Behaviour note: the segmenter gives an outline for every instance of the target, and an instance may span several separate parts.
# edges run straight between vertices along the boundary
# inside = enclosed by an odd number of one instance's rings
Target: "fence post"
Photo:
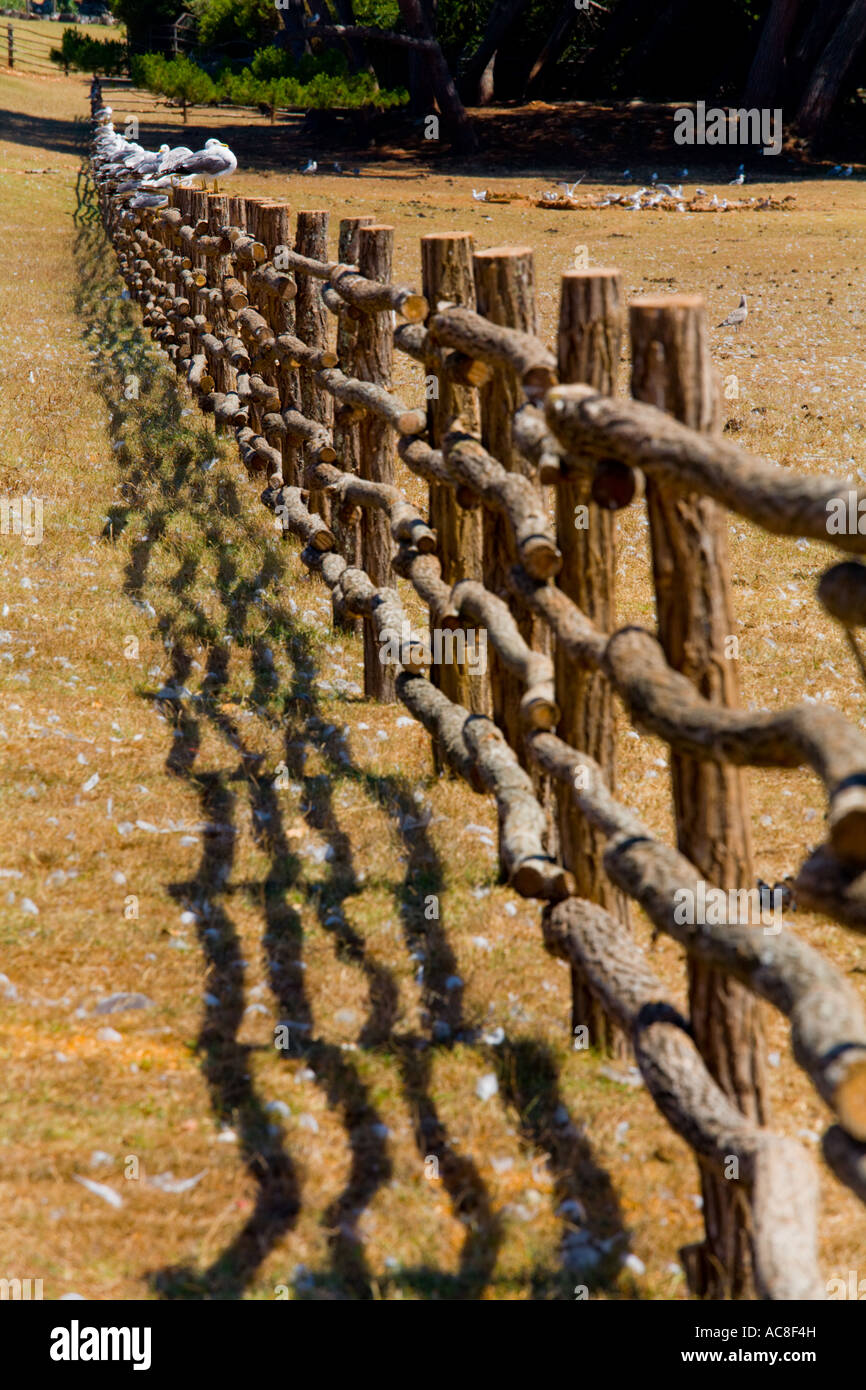
[[[350,411],[342,410],[338,407],[334,412],[334,443],[343,469],[356,475],[360,473],[360,431],[358,421]],[[332,506],[331,522],[339,552],[351,567],[360,565],[360,542],[361,526],[355,520],[353,507]],[[358,324],[349,314],[347,306],[343,306],[337,320],[336,351],[340,368],[349,376],[354,376],[354,353]],[[338,260],[341,264],[356,265],[358,258],[358,234],[361,227],[373,224],[376,220],[370,215],[341,219],[339,227]],[[360,638],[363,633],[363,619],[335,614],[334,625],[346,632],[352,632]]]
[[[726,514],[716,502],[698,495],[668,491],[648,479],[646,492],[660,640],[670,665],[690,678],[704,696],[730,708],[738,704],[736,667],[726,651],[726,639],[734,633],[727,549]],[[709,351],[703,300],[697,296],[646,296],[631,302],[632,396],[666,410],[691,428],[707,433],[718,432],[719,396]],[[746,788],[740,768],[670,754],[678,846],[708,882],[725,890],[754,884]],[[736,980],[693,959],[688,964],[691,1021],[695,1039],[712,1075],[745,1115],[762,1125],[768,1122],[759,1007],[755,996]],[[681,1251],[692,1286],[699,1297],[744,1297],[752,1293],[749,1217],[739,1185],[700,1168],[706,1227],[705,1243]]]
[[[8,68],[14,69],[14,32],[12,23],[7,23],[7,38],[8,60]]]
[[[582,382],[605,394],[615,394],[624,321],[621,272],[612,269],[572,270],[562,277],[558,339],[558,375],[562,383]],[[604,631],[615,629],[616,513],[599,507],[592,499],[592,480],[590,475],[556,486],[557,543],[564,559],[555,583]],[[574,663],[555,645],[556,696],[561,715],[557,733],[570,745],[589,754],[599,763],[611,788],[615,790],[615,705],[612,687],[602,674]],[[601,865],[606,839],[575,811],[570,789],[559,784],[556,788],[561,862],[575,874],[578,896],[597,903],[627,925],[628,913],[624,896],[612,886]],[[588,1027],[590,1044],[618,1057],[628,1055],[629,1041],[606,1014],[579,972],[572,968],[572,1028]]]
[[[527,247],[500,247],[474,253],[474,274],[477,311],[491,322],[532,334],[537,332],[533,252]],[[480,388],[481,441],[490,454],[508,471],[521,471],[521,460],[512,440],[512,424],[515,411],[526,402],[523,388],[513,366],[502,364],[494,367],[489,381]],[[526,612],[510,592],[507,573],[517,559],[509,530],[503,518],[484,509],[482,521],[483,535],[482,573],[485,586],[510,605],[525,641],[537,651],[550,651],[549,631],[540,619]],[[519,679],[505,668],[494,650],[488,652],[492,715],[523,766],[528,767],[519,710],[523,687]],[[541,801],[549,798],[545,791]]]
[[[256,212],[256,238],[266,246],[269,260],[273,260],[277,247],[290,245],[290,208],[286,203],[258,201]],[[297,400],[299,379],[297,370],[262,362],[259,368],[264,381],[280,389],[280,396],[285,405]],[[295,320],[294,301],[278,299],[269,295],[263,312],[275,334],[282,332],[294,332]],[[282,460],[281,472],[285,482],[293,486],[297,480],[298,466],[298,446],[287,438],[269,441],[280,449]],[[255,414],[260,424],[266,411],[262,409]]]
[[[223,226],[227,225],[229,218],[229,202],[228,195],[220,194],[207,194],[207,216],[210,235],[216,235]],[[234,390],[237,384],[237,372],[223,354],[214,365],[214,375],[216,390],[223,392]],[[215,336],[221,337],[227,332],[229,325],[229,312],[224,303],[218,303],[209,312]],[[214,287],[221,290],[223,277],[232,272],[232,260],[227,256],[217,257],[214,269]]]
[[[438,536],[437,552],[443,580],[451,587],[463,578],[476,579],[482,575],[482,508],[467,510],[458,505],[453,489],[435,482],[429,486],[429,519]],[[433,313],[442,300],[475,310],[475,292],[473,272],[473,237],[467,233],[431,234],[421,237],[422,271],[422,291]],[[480,430],[478,390],[453,382],[441,367],[447,351],[433,346],[425,365],[425,375],[434,377],[436,393],[427,400],[428,434],[431,445],[437,448],[452,422],[458,417],[469,432],[476,436]],[[485,677],[470,678],[464,663],[430,667],[430,678],[450,699],[475,713],[489,713],[490,704]],[[443,770],[434,742],[434,756],[438,770]]]
[[[360,320],[354,351],[354,375],[361,380],[376,382],[388,390],[391,385],[393,350],[392,313],[363,313]],[[393,484],[395,479],[393,435],[389,423],[366,413],[359,426],[360,476],[369,480]],[[376,587],[392,583],[391,566],[393,547],[388,516],[383,512],[363,509],[361,529],[361,564]],[[361,275],[386,284],[390,280],[393,254],[394,227],[386,225],[372,224],[358,229],[358,264]],[[393,671],[380,660],[380,650],[372,623],[364,622],[364,664],[366,697],[392,703],[396,697]]]
[[[322,350],[328,347],[328,313],[321,296],[321,282],[309,275],[297,271],[295,278],[297,285],[297,296],[294,304],[296,335],[312,349]],[[298,211],[294,251],[310,259],[327,261],[328,211]],[[330,431],[333,424],[333,402],[331,396],[316,384],[313,373],[307,370],[300,374],[300,410],[307,418],[322,423]],[[330,526],[331,500],[320,491],[311,491],[309,509],[321,515]]]

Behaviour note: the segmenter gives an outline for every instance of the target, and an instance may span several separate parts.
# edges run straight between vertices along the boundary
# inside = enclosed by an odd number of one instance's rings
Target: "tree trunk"
[[[825,47],[809,81],[795,120],[798,130],[805,134],[817,134],[830,115],[851,65],[857,56],[866,38],[866,0],[853,0],[838,27]]]
[[[606,394],[616,394],[623,326],[622,276],[615,270],[570,271],[562,279],[558,339],[558,374],[561,382],[583,382]],[[560,483],[556,490],[557,540],[563,562],[556,583],[603,632],[615,630],[616,513],[598,508],[591,497],[591,477]],[[601,767],[611,790],[615,794],[615,699],[611,684],[600,672],[576,664],[557,642],[555,653],[556,698],[561,712],[557,733],[571,746],[592,756]],[[602,863],[607,838],[575,811],[570,786],[556,785],[561,863],[575,874],[577,896],[601,905],[624,925],[629,923],[626,900],[605,875]],[[612,1056],[626,1057],[629,1042],[589,988],[585,974],[572,965],[572,1029],[587,1027],[589,1044]],[[578,526],[578,506],[586,508],[587,527]]]
[[[669,665],[689,677],[703,695],[731,708],[738,704],[738,684],[734,661],[726,659],[725,640],[735,629],[730,597],[726,514],[714,500],[695,494],[671,492],[648,479],[646,488],[659,634]],[[703,302],[693,295],[639,298],[631,304],[632,396],[666,410],[691,428],[710,434],[718,432],[719,398],[709,352]],[[745,779],[740,768],[671,753],[671,773],[678,846],[708,883],[726,890],[754,884]],[[746,1117],[761,1125],[767,1121],[759,1004],[743,984],[693,957],[688,966],[691,1021],[694,1037],[713,1077]],[[706,1227],[706,1243],[683,1251],[692,1288],[696,1295],[723,1298],[753,1296],[749,1221],[734,1185],[702,1168],[701,1175]]]
[[[774,0],[764,25],[745,86],[743,101],[744,107],[773,107],[780,94],[786,65],[787,49],[792,30],[800,7],[800,0]]]
[[[350,68],[353,73],[366,72],[375,77],[375,70],[370,60],[364,41],[354,36],[347,36],[345,43],[349,56]],[[333,0],[339,24],[346,26],[355,26],[356,22],[353,6],[353,0]]]
[[[305,31],[305,11],[304,0],[284,0],[284,4],[279,11],[287,37],[286,46],[296,62],[311,50]]]
[[[490,13],[484,34],[477,49],[467,57],[461,56],[457,78],[460,91],[470,104],[486,104],[483,88],[491,82],[488,73],[497,51],[502,46],[507,35],[528,5],[529,0],[497,0]]]
[[[371,312],[362,315],[355,344],[353,367],[357,379],[374,382],[390,390],[393,358],[392,312]],[[371,413],[362,418],[359,432],[360,476],[371,481],[393,484],[395,480],[393,432],[388,422]],[[375,587],[393,585],[391,566],[393,546],[388,515],[381,510],[365,510],[361,530],[361,564]],[[362,275],[382,283],[390,282],[393,257],[394,226],[370,224],[358,228],[358,265]],[[386,703],[396,699],[393,671],[380,660],[381,650],[373,624],[367,620],[364,625],[364,653],[365,697]]]
[[[402,17],[410,33],[417,37],[433,41],[433,46],[429,51],[429,71],[438,108],[456,149],[462,152],[473,152],[477,146],[475,134],[457,91],[441,49],[434,39],[420,0],[398,0]]]
[[[482,508],[464,509],[458,504],[454,490],[446,485],[433,483],[429,489],[430,525],[436,530],[442,579],[450,586],[465,578],[476,579],[482,576]],[[476,305],[473,272],[473,240],[470,234],[430,234],[421,238],[423,293],[432,307],[444,300],[475,310]],[[424,371],[436,378],[437,392],[428,402],[428,439],[435,449],[457,418],[468,432],[477,436],[480,432],[480,416],[477,390],[455,383],[442,366],[448,351],[433,346]],[[490,713],[486,679],[471,676],[465,664],[431,666],[430,679],[453,701],[474,713]],[[445,765],[436,751],[437,768]]]
[[[564,0],[564,4],[542,49],[531,68],[524,87],[524,97],[528,98],[536,94],[548,69],[552,72],[561,56],[567,38],[576,20],[578,12],[575,7],[574,0]]]

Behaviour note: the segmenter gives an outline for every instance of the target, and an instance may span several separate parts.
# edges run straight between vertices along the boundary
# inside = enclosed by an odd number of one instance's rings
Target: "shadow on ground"
[[[209,469],[216,444],[143,331],[137,307],[122,298],[112,252],[94,218],[90,190],[80,186],[76,252],[79,275],[78,309],[94,361],[94,379],[109,409],[122,500],[111,507],[102,539],[117,546],[127,528],[137,537],[127,548],[125,599],[147,610],[170,654],[171,678],[160,690],[141,693],[167,718],[170,735],[165,768],[195,791],[206,826],[200,863],[190,878],[166,887],[195,918],[204,971],[199,1053],[215,1124],[236,1129],[241,1159],[257,1190],[252,1214],[206,1268],[170,1267],[151,1273],[152,1286],[164,1299],[239,1299],[252,1282],[264,1258],[298,1222],[304,1179],[255,1086],[252,1047],[238,1041],[245,1003],[244,966],[232,905],[241,895],[262,912],[261,946],[276,1019],[286,1024],[285,1058],[302,1058],[344,1130],[352,1159],[342,1191],[320,1217],[330,1251],[327,1266],[296,1281],[295,1297],[357,1299],[402,1295],[427,1299],[479,1299],[496,1280],[504,1224],[473,1158],[457,1151],[437,1107],[431,1080],[435,1049],[461,1043],[477,1048],[499,1075],[501,1099],[517,1119],[523,1140],[546,1153],[557,1208],[570,1199],[589,1211],[585,1230],[563,1215],[559,1268],[526,1270],[526,1293],[540,1299],[571,1298],[576,1277],[592,1287],[610,1288],[626,1241],[613,1188],[563,1104],[555,1059],[543,1044],[524,1039],[488,1047],[465,1025],[460,989],[445,987],[457,968],[445,921],[425,918],[424,899],[443,888],[442,864],[412,795],[415,788],[399,775],[374,776],[353,762],[339,732],[323,716],[315,689],[316,659],[307,630],[294,619],[276,589],[289,583],[288,549],[263,545],[254,569],[245,568],[231,537],[242,507],[235,485]],[[421,1163],[434,1156],[453,1214],[466,1229],[456,1271],[400,1267],[386,1280],[372,1280],[358,1222],[381,1186],[393,1178],[386,1130],[352,1052],[321,1039],[305,982],[301,917],[291,898],[302,891],[338,955],[364,978],[369,1006],[355,1046],[393,1061]],[[407,953],[424,950],[422,1033],[398,1031],[398,982],[345,918],[346,901],[363,891],[354,867],[352,842],[337,820],[335,790],[351,783],[390,818],[402,842],[403,878],[394,891]],[[281,799],[255,745],[256,733],[279,730],[288,772],[302,786],[301,813],[327,844],[325,879],[306,886],[282,818]],[[253,718],[239,722],[227,698],[230,648],[250,661]],[[267,858],[268,871],[254,883],[235,877],[235,841],[245,821]],[[174,573],[166,582],[151,572],[168,523],[181,509],[192,524],[183,554],[173,530]],[[217,563],[218,623],[196,603],[194,583],[204,547]],[[267,645],[247,632],[251,610],[265,602],[273,620]],[[199,766],[203,729],[217,734],[222,752],[217,766]],[[280,643],[292,673],[288,688],[278,683],[271,649]],[[202,643],[209,652],[206,671],[194,669],[194,652]],[[138,379],[138,400],[123,397],[131,373]],[[305,763],[313,750],[324,773],[309,775]],[[247,485],[238,462],[238,487]]]

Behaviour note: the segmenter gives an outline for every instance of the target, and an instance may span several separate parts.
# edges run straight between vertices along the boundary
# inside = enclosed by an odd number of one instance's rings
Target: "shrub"
[[[158,54],[146,54],[134,59],[131,65],[133,80],[139,85],[165,96],[182,106],[183,120],[187,122],[187,107],[191,104],[210,104],[218,99],[218,89],[209,75],[187,56],[167,59]]]
[[[51,61],[62,65],[67,74],[70,68],[107,75],[120,75],[126,72],[128,67],[128,52],[126,44],[119,40],[99,40],[80,34],[75,28],[65,28],[62,33],[60,48],[52,48],[50,52]]]

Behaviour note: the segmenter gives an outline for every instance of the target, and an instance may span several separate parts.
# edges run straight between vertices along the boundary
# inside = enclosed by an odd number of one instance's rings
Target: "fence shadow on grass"
[[[251,1284],[262,1262],[297,1222],[302,1205],[301,1176],[256,1086],[251,1066],[255,1046],[238,1041],[244,1014],[244,965],[230,901],[239,893],[261,910],[266,973],[278,1020],[289,1023],[288,1057],[303,1059],[346,1134],[351,1162],[342,1190],[321,1215],[329,1253],[328,1266],[296,1283],[296,1297],[370,1299],[386,1287],[436,1299],[477,1299],[493,1281],[504,1228],[476,1163],[453,1145],[432,1093],[434,1049],[460,1042],[478,1047],[499,1073],[503,1097],[519,1114],[522,1137],[546,1152],[556,1200],[584,1198],[593,1235],[624,1235],[612,1185],[563,1111],[555,1062],[542,1045],[524,1039],[499,1049],[481,1044],[463,1020],[461,990],[445,987],[457,966],[444,921],[425,918],[424,899],[443,888],[442,867],[405,777],[373,774],[353,763],[336,730],[325,720],[313,682],[316,657],[307,631],[282,610],[280,640],[293,672],[289,687],[280,691],[268,646],[247,636],[249,608],[286,572],[281,552],[262,546],[258,571],[245,575],[231,546],[230,525],[242,508],[233,481],[214,489],[206,471],[215,436],[185,420],[191,413],[140,325],[137,309],[120,299],[109,246],[83,216],[77,242],[80,314],[95,355],[96,381],[110,409],[123,501],[111,506],[103,537],[112,544],[132,522],[145,533],[130,546],[124,594],[151,615],[171,652],[171,679],[152,700],[172,731],[165,767],[194,789],[206,825],[200,864],[190,879],[168,886],[175,900],[194,915],[206,973],[198,1046],[215,1122],[235,1128],[242,1162],[257,1191],[253,1210],[242,1228],[204,1269],[176,1266],[152,1273],[152,1287],[166,1299],[238,1299]],[[352,1053],[320,1037],[304,979],[302,916],[290,899],[301,888],[338,955],[364,977],[370,1006],[355,1046],[393,1061],[417,1146],[419,1167],[434,1156],[454,1216],[466,1228],[456,1272],[402,1267],[385,1280],[373,1280],[358,1223],[380,1188],[393,1177],[382,1119]],[[424,950],[423,1033],[398,1032],[398,981],[345,919],[344,904],[362,890],[354,868],[352,840],[340,826],[333,796],[338,783],[352,783],[390,819],[402,842],[406,872],[393,891],[407,951]],[[249,650],[255,717],[244,728],[280,730],[287,769],[302,784],[301,815],[328,846],[324,881],[305,886],[300,858],[292,851],[272,778],[226,703],[230,646]],[[169,521],[179,510],[198,527],[162,590],[166,601],[157,608],[152,563]],[[564,1221],[561,1269],[531,1271],[528,1288],[532,1298],[569,1297],[576,1270],[568,1248],[574,1229]],[[244,813],[269,869],[255,882],[233,882],[234,852]],[[202,548],[217,556],[218,623],[203,611],[192,594]],[[197,767],[204,729],[217,735],[224,754],[216,770]],[[200,689],[191,699],[185,685],[194,677],[192,646],[202,642],[211,651]],[[610,1287],[614,1266],[604,1259],[581,1276],[591,1286]],[[326,774],[307,775],[306,756],[314,749]],[[123,388],[132,373],[139,399],[127,403]],[[137,440],[131,449],[123,431],[133,420]]]

